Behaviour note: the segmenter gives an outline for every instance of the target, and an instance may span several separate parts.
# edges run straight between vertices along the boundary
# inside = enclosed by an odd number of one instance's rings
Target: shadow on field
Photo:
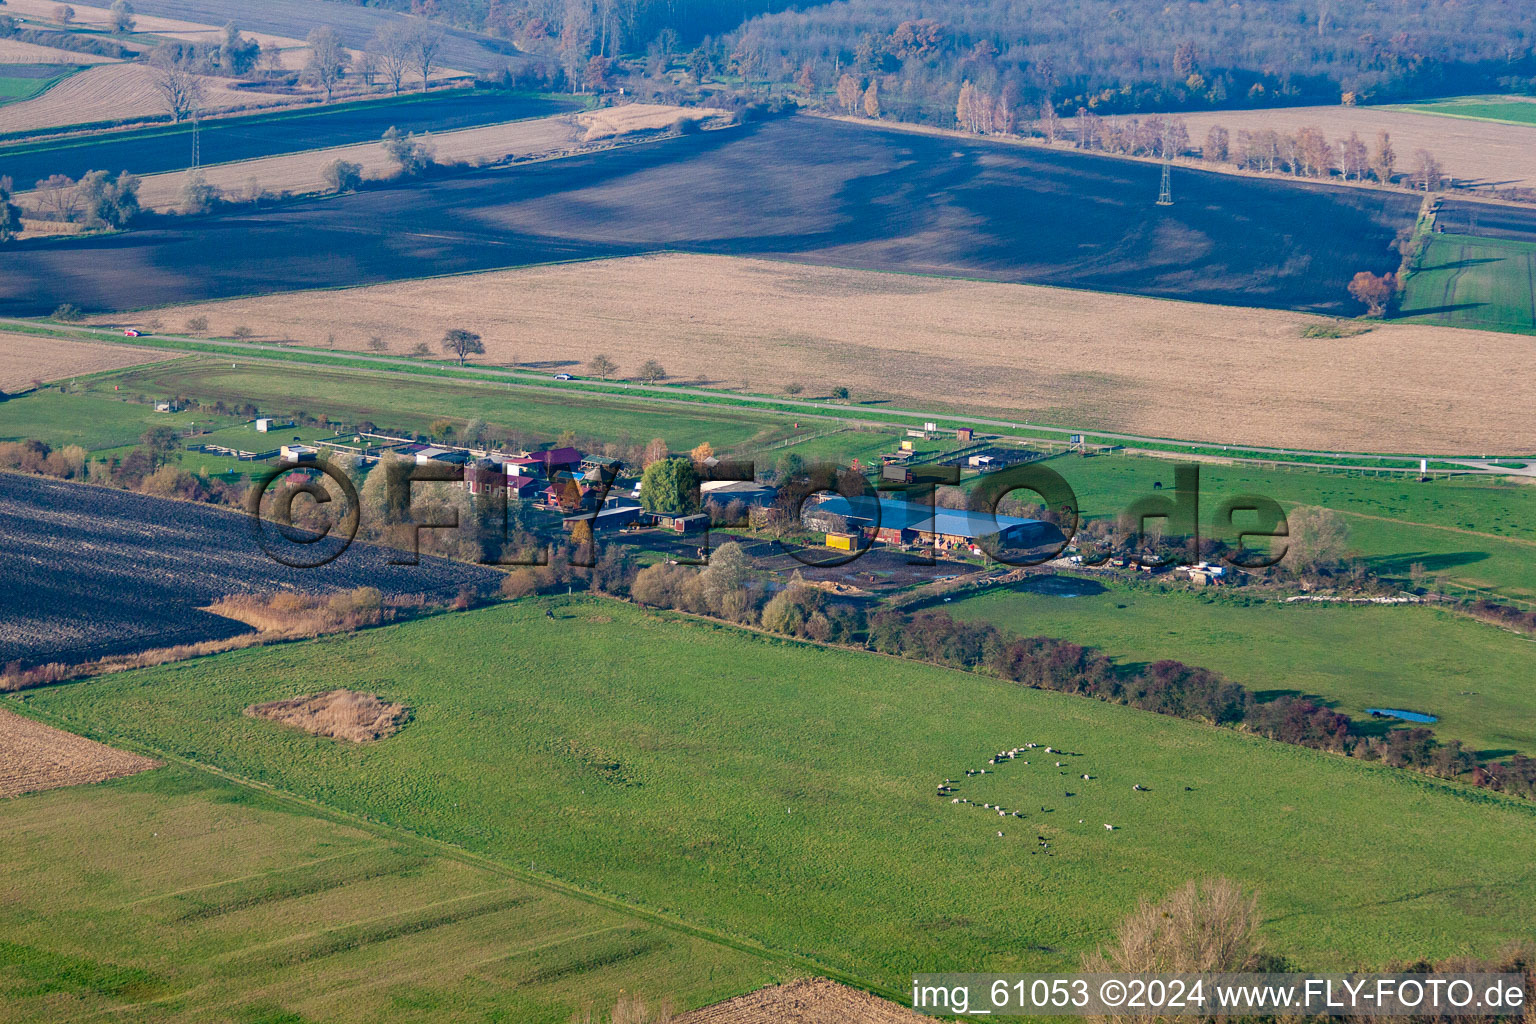
[[[88,310],[115,310],[326,286],[335,287],[662,250],[778,258],[814,264],[1043,284],[1237,305],[1350,313],[1347,283],[1357,270],[1393,270],[1388,244],[1418,209],[1412,196],[1176,169],[1176,205],[1157,207],[1159,166],[1053,148],[911,133],[805,117],[792,117],[546,162],[478,169],[263,210],[155,220],[147,227],[118,235],[20,242],[0,254],[0,313],[42,316],[66,301]]]
[[[1407,574],[1414,564],[1422,564],[1427,572],[1435,572],[1462,567],[1487,560],[1489,556],[1487,552],[1477,551],[1465,551],[1450,553],[1438,553],[1412,552],[1366,559],[1366,563],[1375,572],[1386,575]]]

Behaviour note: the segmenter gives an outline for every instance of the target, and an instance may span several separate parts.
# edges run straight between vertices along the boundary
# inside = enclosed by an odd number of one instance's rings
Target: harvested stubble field
[[[476,171],[347,196],[297,202],[263,213],[229,212],[107,238],[21,243],[0,256],[0,312],[45,313],[65,301],[93,310],[115,310],[313,287],[316,282],[341,286],[668,249],[731,255],[773,255],[812,263],[1049,284],[1260,307],[1353,312],[1345,286],[1359,269],[1393,270],[1399,260],[1388,244],[1419,208],[1412,195],[1185,171],[1178,205],[1156,207],[1158,166],[1056,150],[902,132],[813,118],[787,118],[565,159]]]
[[[337,159],[359,164],[366,177],[383,178],[396,169],[380,144],[372,142],[336,148],[301,152],[204,168],[203,174],[207,182],[234,196],[253,188],[274,192],[314,193],[327,189],[324,168]],[[524,156],[538,155],[576,145],[582,135],[568,115],[432,135],[431,142],[439,162],[490,163],[511,155]],[[165,210],[180,207],[189,171],[179,171],[146,177],[141,188],[141,201],[147,208]]]
[[[685,1015],[676,1024],[919,1024],[932,1019],[900,1005],[823,978],[800,980],[759,990]]]
[[[116,1019],[145,1024],[206,1024],[211,1021],[433,1024],[463,1019],[565,1024],[584,1006],[610,1007],[626,992],[689,1010],[793,976],[762,958],[508,877],[506,872],[388,830],[334,820],[287,801],[176,764],[102,786],[61,789],[0,804],[0,1004],[7,1024]]]
[[[0,798],[8,798],[31,792],[95,783],[134,774],[161,766],[156,760],[113,748],[49,726],[0,707]]]
[[[161,361],[169,354],[138,347],[39,338],[35,336],[0,333],[0,392],[15,393],[30,389],[37,380],[45,382]]]
[[[670,128],[680,119],[706,122],[728,115],[723,109],[705,107],[688,108],[664,104],[631,103],[579,113],[576,120],[585,130],[584,141],[591,141],[640,132],[654,132]]]
[[[337,30],[346,46],[358,49],[365,47],[372,35],[382,27],[400,22],[403,16],[380,8],[330,2],[318,10],[315,0],[261,0],[260,4],[241,0],[135,0],[135,11],[160,18],[185,20],[201,27],[221,26],[231,20],[237,21],[243,30],[303,39],[319,19]],[[521,60],[517,48],[504,40],[446,26],[441,53],[441,65],[471,73],[494,73]]]
[[[158,16],[140,9],[141,5],[134,3],[134,28],[136,32],[153,33],[188,31],[210,28],[207,24]],[[8,10],[16,16],[47,22],[55,22],[61,5],[50,0],[7,0]],[[75,13],[73,21],[76,25],[99,30],[110,30],[111,23],[110,4],[95,5],[71,3]]]
[[[113,58],[38,45],[17,40],[0,38],[0,64],[73,64],[86,65],[112,62]]]
[[[74,75],[35,99],[0,107],[0,133],[14,133],[98,122],[149,118],[164,114],[163,101],[156,89],[153,72],[147,65],[132,63],[109,63],[89,68]],[[204,110],[216,110],[240,107],[273,106],[305,101],[307,97],[234,88],[230,79],[204,76],[205,93]]]
[[[204,168],[309,150],[330,149],[369,143],[377,150],[381,135],[391,126],[406,132],[444,133],[567,112],[573,105],[568,99],[457,89],[340,104],[281,110],[205,120],[199,130],[199,148]],[[78,178],[88,170],[106,167],[146,176],[185,168],[190,163],[192,126],[163,125],[0,147],[0,173],[12,177],[22,190],[55,172]]]
[[[1438,157],[1449,176],[1484,184],[1536,186],[1536,126],[1510,125],[1453,118],[1378,107],[1349,107],[1341,106],[1301,107],[1258,110],[1181,113],[1194,145],[1201,144],[1212,125],[1226,126],[1235,146],[1237,132],[1271,130],[1291,134],[1306,126],[1318,129],[1334,144],[1355,131],[1368,147],[1374,147],[1378,131],[1389,132],[1402,170],[1410,168],[1414,151],[1423,147]]]
[[[248,325],[261,338],[319,345],[332,333],[338,346],[362,351],[375,334],[401,353],[420,341],[435,347],[446,324],[466,324],[484,336],[489,363],[562,366],[576,372],[597,353],[607,354],[630,376],[645,359],[658,358],[676,380],[768,392],[797,380],[811,397],[843,384],[861,401],[880,400],[905,408],[952,408],[1004,417],[1182,439],[1337,450],[1472,453],[1520,450],[1530,442],[1524,412],[1536,375],[1529,341],[1433,326],[1382,324],[1351,338],[1303,338],[1303,330],[1332,323],[1307,314],[1216,306],[1092,292],[825,268],[713,256],[667,255],[562,265],[333,291],[314,291],[158,310],[152,316],[172,325],[203,315],[217,334]],[[141,324],[148,316],[97,320]]]
[[[656,131],[669,128],[680,116],[702,121],[720,112],[661,105],[643,105],[643,109],[629,114],[596,117],[590,114],[538,118],[431,135],[430,144],[439,163],[485,164],[511,157],[527,158],[546,155],[632,133]],[[327,188],[323,169],[337,159],[359,164],[366,177],[384,178],[397,169],[378,142],[367,143],[284,155],[203,168],[207,182],[234,195],[255,186],[268,191],[319,192]],[[180,206],[189,171],[150,176],[142,182],[141,202],[148,208],[166,210]]]
[[[16,474],[0,474],[0,524],[7,556],[0,564],[0,591],[8,595],[0,610],[0,665],[19,660],[23,668],[53,662],[68,663],[244,634],[249,626],[199,610],[227,594],[292,589],[326,594],[371,585],[388,594],[453,595],[461,585],[493,588],[502,576],[494,570],[422,556],[420,566],[390,565],[385,551],[360,542],[331,564],[315,569],[288,568],[268,558],[255,542],[245,515],[208,506]]]

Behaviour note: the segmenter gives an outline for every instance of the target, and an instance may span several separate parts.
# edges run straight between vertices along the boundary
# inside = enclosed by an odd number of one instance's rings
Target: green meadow
[[[1417,266],[1407,279],[1398,318],[1527,334],[1536,333],[1536,244],[1508,240],[1449,234],[1433,234]]]
[[[1137,902],[1209,873],[1230,876],[1261,892],[1272,945],[1306,968],[1365,967],[1395,959],[1486,952],[1528,931],[1536,903],[1530,843],[1536,807],[1412,774],[1072,696],[1023,689],[978,675],[771,638],[605,600],[527,601],[330,639],[239,652],[29,693],[25,705],[87,734],[193,759],[311,800],[778,951],[791,952],[898,994],[916,970],[1040,970],[1074,968]],[[241,714],[252,703],[314,692],[340,681],[412,706],[413,721],[392,739],[360,747],[312,737]],[[961,783],[959,795],[1021,811],[1016,819],[935,796],[937,782],[983,765],[991,752],[1033,741],[1073,752],[1058,769],[1046,754]]]
[[[28,100],[40,95],[81,68],[74,65],[10,65],[0,67],[0,105]]]
[[[1521,124],[1536,124],[1536,102],[1494,95],[1486,96],[1457,97],[1412,104],[1391,105],[1387,108],[1421,113]]]
[[[1457,739],[1493,757],[1518,752],[1536,757],[1536,699],[1529,682],[1536,678],[1536,642],[1497,627],[1433,608],[1401,606],[1357,606],[1245,601],[1237,597],[1104,580],[1102,592],[1065,598],[1028,587],[992,591],[943,605],[956,618],[985,620],[1015,634],[1065,637],[1103,650],[1124,664],[1173,659],[1215,670],[1261,694],[1290,693],[1317,697],[1340,711],[1365,720],[1369,708],[1407,709],[1439,716],[1432,728],[1440,739]]]
[[[517,432],[524,443],[550,442],[569,429],[579,436],[643,444],[660,435],[676,450],[687,450],[706,440],[721,451],[800,434],[786,416],[723,408],[672,407],[652,401],[553,395],[511,386],[414,377],[401,379],[374,371],[317,368],[276,363],[244,363],[203,360],[170,368],[152,367],[126,371],[91,386],[109,391],[118,384],[123,392],[157,397],[183,395],[211,403],[255,404],[267,414],[290,415],[301,412],[352,423],[370,421],[383,428],[425,432],[433,421],[446,417],[461,427],[471,418]]]
[[[1350,546],[1372,571],[1388,578],[1406,581],[1414,564],[1422,564],[1429,578],[1457,587],[1500,594],[1528,601],[1536,598],[1536,486],[1506,479],[1468,476],[1421,483],[1410,477],[1327,473],[1322,471],[1269,469],[1259,465],[1200,465],[1200,504],[1202,528],[1207,530],[1222,501],[1245,493],[1272,497],[1289,510],[1299,506],[1324,506],[1343,513],[1350,531]],[[1115,517],[1141,497],[1156,494],[1171,496],[1175,465],[1171,460],[1126,456],[1064,457],[1042,463],[1065,478],[1076,494],[1084,517]],[[1017,497],[1034,501],[1032,494],[1020,491]]]
[[[288,1024],[466,1019],[563,1024],[586,1005],[611,1006],[625,989],[695,1007],[783,978],[788,972],[760,957],[512,878],[506,871],[383,829],[345,822],[196,770],[172,766],[108,784],[47,792],[0,802],[0,1016],[8,1022],[111,1020]]]
[[[187,412],[157,413],[152,404],[126,401],[121,396],[113,398],[110,383],[103,392],[93,394],[65,393],[54,388],[0,402],[0,440],[11,441],[30,439],[41,440],[55,448],[78,444],[92,452],[137,445],[141,436],[155,426],[190,427],[193,423],[224,426],[233,422],[232,418]]]

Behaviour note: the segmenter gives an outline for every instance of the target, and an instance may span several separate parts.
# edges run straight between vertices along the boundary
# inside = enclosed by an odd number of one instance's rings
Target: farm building
[[[776,498],[777,492],[775,488],[748,481],[705,481],[700,484],[701,500],[725,506],[738,501],[749,507],[759,507],[771,505]]]
[[[934,546],[940,548],[973,548],[983,538],[995,537],[1004,546],[1027,546],[1059,539],[1059,529],[1044,521],[962,510],[947,509],[896,500],[881,499],[877,516],[873,514],[873,502],[860,501],[857,508],[844,497],[834,496],[805,512],[802,517],[810,526],[813,512],[823,518],[834,516],[846,523],[850,532],[856,530],[873,539],[889,544]]]
[[[538,467],[547,478],[560,470],[575,473],[579,471],[583,460],[580,452],[576,448],[566,447],[532,452],[514,461],[521,465]]]
[[[434,462],[453,465],[464,465],[470,461],[470,457],[467,451],[429,446],[418,450],[413,454],[417,465],[426,465]]]
[[[701,532],[707,529],[710,523],[710,516],[700,513],[683,515],[651,514],[648,519],[658,528],[671,530],[675,532],[685,534]]]
[[[593,455],[588,455],[580,460],[579,469],[590,477],[592,473],[596,472],[603,475],[616,476],[623,467],[623,463],[619,459]]]
[[[318,456],[318,449],[307,445],[299,444],[288,444],[280,447],[281,461],[286,464],[314,463]]]
[[[594,533],[621,529],[639,521],[642,511],[639,506],[610,506],[596,512],[589,512],[567,517],[563,520],[564,529],[568,532],[579,522],[587,522]]]

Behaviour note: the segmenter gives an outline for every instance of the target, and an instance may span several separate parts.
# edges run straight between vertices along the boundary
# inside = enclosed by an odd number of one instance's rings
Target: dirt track
[[[782,985],[773,986],[692,1012],[679,1018],[677,1024],[914,1024],[931,1019],[899,1005],[825,979],[805,979]]]
[[[1530,447],[1526,397],[1536,385],[1536,339],[1429,326],[1383,325],[1351,338],[1302,338],[1303,329],[1333,322],[1305,314],[1207,305],[1041,287],[926,278],[711,256],[670,255],[605,261],[180,307],[99,321],[134,324],[152,316],[176,327],[195,315],[207,316],[216,335],[249,325],[258,338],[321,346],[332,332],[339,347],[361,350],[377,334],[399,355],[420,341],[435,347],[446,324],[466,324],[484,336],[488,363],[534,365],[581,374],[594,354],[608,354],[626,377],[648,358],[659,359],[675,380],[773,393],[792,381],[803,384],[807,399],[847,385],[858,401],[887,400],[900,407],[956,407],[994,417],[1068,424],[1149,436],[1327,450],[1402,451],[1473,454]]]
[[[36,791],[94,783],[130,775],[160,766],[158,761],[123,751],[47,726],[0,708],[0,799]]]

